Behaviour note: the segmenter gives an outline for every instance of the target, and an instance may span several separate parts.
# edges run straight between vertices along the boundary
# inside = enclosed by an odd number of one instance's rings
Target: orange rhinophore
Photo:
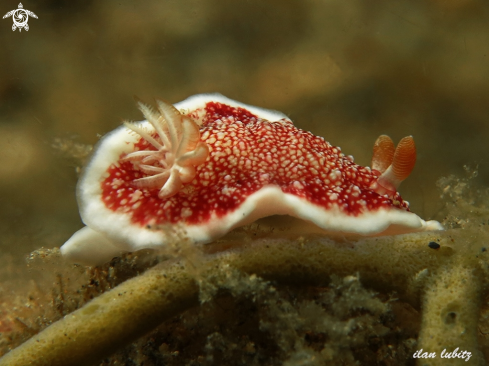
[[[409,136],[402,138],[394,151],[394,144],[391,138],[386,135],[381,135],[374,144],[372,162],[372,169],[380,174],[376,182],[372,183],[371,188],[377,193],[382,195],[387,194],[390,198],[395,194],[401,182],[407,178],[413,170],[416,160],[416,149],[413,137]]]

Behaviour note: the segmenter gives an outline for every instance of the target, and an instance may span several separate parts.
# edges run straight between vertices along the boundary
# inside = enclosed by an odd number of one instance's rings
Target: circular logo
[[[12,16],[15,27],[16,25],[18,28],[22,28],[27,24],[28,20],[28,14],[26,10],[22,9],[16,9],[13,14]]]
[[[31,11],[24,9],[22,3],[19,3],[18,8],[8,12],[8,13],[3,16],[3,19],[7,18],[12,16],[13,22],[12,30],[15,31],[17,28],[20,32],[22,29],[29,30],[28,22],[29,16],[34,18],[38,18],[36,14]]]

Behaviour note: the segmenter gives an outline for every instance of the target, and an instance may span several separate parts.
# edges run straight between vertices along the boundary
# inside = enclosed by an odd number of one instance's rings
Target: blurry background
[[[175,103],[197,93],[218,92],[242,102],[281,111],[289,115],[298,127],[322,136],[363,165],[369,165],[373,143],[380,134],[388,134],[396,141],[407,135],[413,135],[418,146],[418,161],[412,176],[400,186],[403,197],[410,202],[412,210],[426,219],[439,218],[440,202],[436,182],[439,177],[454,174],[463,176],[463,164],[479,165],[479,181],[486,186],[489,179],[487,142],[489,134],[489,3],[481,0],[242,0],[67,1],[61,0],[24,1],[23,6],[39,17],[29,19],[29,31],[12,31],[12,18],[0,20],[0,257],[14,266],[35,248],[60,246],[81,225],[75,195],[77,161],[61,151],[72,144],[94,144],[100,136],[119,126],[122,120],[141,120],[133,95],[151,103],[156,96]],[[0,16],[18,7],[17,1],[4,0],[0,6]]]

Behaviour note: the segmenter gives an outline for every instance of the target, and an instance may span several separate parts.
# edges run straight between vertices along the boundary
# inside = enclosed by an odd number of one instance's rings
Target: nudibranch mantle
[[[443,229],[437,221],[425,221],[410,211],[408,205],[397,192],[397,186],[410,172],[415,162],[415,147],[411,137],[401,140],[396,151],[391,139],[382,135],[374,147],[373,169],[355,164],[351,156],[346,156],[322,138],[295,127],[290,119],[282,113],[251,106],[227,98],[219,94],[200,94],[173,105],[158,101],[158,112],[140,103],[140,108],[147,120],[135,123],[126,123],[103,137],[98,143],[90,160],[83,170],[77,186],[77,196],[82,220],[87,226],[76,233],[61,247],[62,254],[76,263],[100,264],[125,251],[162,247],[175,240],[175,226],[183,229],[187,238],[196,243],[209,243],[233,229],[269,215],[289,215],[312,222],[324,231],[364,236],[384,235]]]

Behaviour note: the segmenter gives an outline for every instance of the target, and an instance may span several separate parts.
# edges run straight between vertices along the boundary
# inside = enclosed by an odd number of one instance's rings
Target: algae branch
[[[439,181],[447,207],[445,224],[454,227],[442,233],[420,233],[365,239],[351,245],[322,237],[292,234],[279,225],[271,229],[268,222],[259,222],[231,233],[204,252],[181,243],[157,260],[149,253],[132,254],[112,262],[105,267],[85,271],[77,266],[80,277],[76,282],[54,292],[55,298],[37,306],[34,316],[22,318],[22,308],[16,317],[26,326],[12,325],[10,331],[2,334],[3,353],[19,343],[19,334],[31,331],[31,339],[1,359],[0,365],[24,365],[30,358],[50,360],[51,364],[81,364],[98,361],[102,366],[131,361],[138,365],[179,364],[213,364],[217,363],[286,365],[315,364],[414,364],[413,354],[419,349],[440,351],[457,347],[472,352],[472,364],[483,364],[489,349],[486,334],[489,307],[487,301],[488,260],[486,254],[489,190],[476,188],[471,170],[467,179],[447,178]],[[50,313],[53,320],[61,318],[65,305],[72,308],[81,307],[37,334],[45,325],[35,328],[36,320]],[[436,358],[426,361],[431,365],[443,364],[444,359]],[[66,267],[60,270],[61,279],[74,269]],[[55,251],[43,260],[57,260]],[[433,241],[441,245],[437,250],[428,245]],[[140,274],[119,284],[124,278]]]

